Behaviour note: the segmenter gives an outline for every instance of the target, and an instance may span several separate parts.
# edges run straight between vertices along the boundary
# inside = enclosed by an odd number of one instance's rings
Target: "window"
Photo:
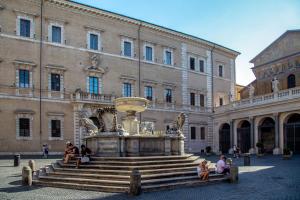
[[[191,134],[191,140],[195,140],[196,138],[196,127],[192,127],[190,128]]]
[[[203,107],[204,107],[205,102],[203,101],[205,101],[204,96],[203,94],[200,94],[200,106]]]
[[[204,72],[204,60],[199,60],[199,68],[200,72]]]
[[[195,106],[195,93],[190,93],[190,105]]]
[[[19,87],[24,88],[29,88],[30,84],[28,83],[30,82],[29,77],[29,72],[28,70],[24,70],[20,69],[19,72]]]
[[[165,50],[164,53],[165,54],[164,57],[164,62],[165,60],[164,64],[170,65],[174,64],[172,62],[173,57],[172,59],[172,51],[170,50]]]
[[[51,74],[51,90],[54,91],[60,91],[60,75],[58,74]]]
[[[61,121],[59,120],[51,120],[51,137],[61,137]]]
[[[295,76],[296,75],[292,74],[288,76],[287,81],[288,88],[292,88],[296,87],[296,81]]]
[[[195,58],[194,57],[190,57],[189,61],[190,69],[191,70],[195,70]]]
[[[151,101],[152,101],[153,95],[152,87],[150,86],[146,86],[145,89],[145,98]]]
[[[124,46],[123,53],[124,51],[124,56],[131,57],[132,57],[132,43],[128,41],[124,41]]]
[[[90,76],[89,79],[89,93],[94,94],[99,94],[99,81],[98,77],[96,77]]]
[[[223,66],[221,65],[219,65],[219,77],[223,77]]]
[[[30,137],[30,119],[28,118],[19,118],[19,137]]]
[[[166,89],[165,92],[165,99],[167,103],[172,103],[172,90],[170,89]]]
[[[223,98],[219,98],[219,105],[222,106],[223,104]]]
[[[99,40],[99,36],[96,34],[92,34],[91,32],[90,37],[89,45],[90,49],[95,50],[99,50],[98,45]]]
[[[148,61],[153,61],[153,48],[149,46],[146,46],[145,49],[145,59]]]
[[[200,132],[200,138],[201,140],[205,140],[205,127],[201,127],[200,130],[201,134]]]
[[[31,21],[27,19],[20,19],[20,36],[26,37],[30,37],[31,30],[30,29],[31,25]]]
[[[131,84],[129,83],[124,83],[123,86],[123,96],[126,97],[131,97],[132,95]]]
[[[62,43],[61,38],[61,27],[57,26],[52,26],[52,42],[57,43]]]

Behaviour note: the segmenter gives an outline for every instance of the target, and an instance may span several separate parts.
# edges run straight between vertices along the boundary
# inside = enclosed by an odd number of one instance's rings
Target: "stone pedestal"
[[[125,130],[130,134],[128,135],[138,135],[139,133],[139,122],[136,117],[137,116],[128,116],[122,121],[122,125]]]
[[[238,181],[238,167],[236,166],[231,166],[230,169],[230,178],[229,179],[231,183],[237,183]]]
[[[29,160],[28,164],[32,171],[32,173],[36,171],[36,165],[34,160]]]
[[[27,185],[31,186],[32,184],[32,171],[30,167],[29,166],[25,166],[24,168],[23,166],[22,173],[22,185]]]
[[[129,194],[135,196],[139,195],[141,192],[141,175],[138,169],[133,169],[133,170],[130,177],[130,189]]]

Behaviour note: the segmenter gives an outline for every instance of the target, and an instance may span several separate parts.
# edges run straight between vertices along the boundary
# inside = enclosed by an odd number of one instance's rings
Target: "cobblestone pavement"
[[[30,187],[21,186],[21,168],[28,163],[28,159],[22,159],[20,167],[12,167],[14,160],[5,158],[0,160],[0,199],[38,200],[47,199],[51,200],[62,199],[87,199],[92,200],[100,199],[104,200],[137,199],[147,200],[162,199],[182,200],[189,199],[212,199],[216,200],[223,199],[227,199],[234,200],[239,199],[246,200],[250,199],[283,200],[300,200],[300,156],[298,155],[289,160],[284,160],[279,156],[266,156],[262,158],[251,157],[251,166],[247,167],[243,167],[243,158],[233,160],[235,164],[239,165],[239,184],[224,183],[212,185],[188,188],[183,188],[174,190],[145,193],[137,197],[130,197],[125,194],[119,194],[83,191],[34,186]],[[55,161],[55,159],[35,159],[38,166],[42,166]],[[214,162],[218,159],[215,155],[208,158]]]

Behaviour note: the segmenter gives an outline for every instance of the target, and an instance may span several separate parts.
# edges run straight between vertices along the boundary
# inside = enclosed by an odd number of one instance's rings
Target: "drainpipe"
[[[39,123],[40,129],[39,131],[40,147],[42,147],[42,62],[43,44],[43,12],[44,0],[41,0],[40,7],[40,14],[41,18],[40,25],[40,56],[39,54],[40,59],[39,62],[40,66],[39,83],[40,81],[39,88],[40,86],[39,93],[40,91],[39,102],[39,119],[40,117]]]
[[[138,96],[141,97],[141,49],[140,38],[140,34],[142,22],[140,22],[138,28]],[[140,111],[139,116],[139,120],[141,124],[142,113]]]
[[[215,44],[211,49],[210,51],[211,55],[211,59],[210,57],[211,61],[211,85],[212,83],[211,90],[212,88],[211,92],[212,90],[212,111],[214,114],[214,108],[215,110],[214,105],[214,77],[213,79],[214,73],[213,74],[214,70],[213,57],[213,52],[215,48]]]

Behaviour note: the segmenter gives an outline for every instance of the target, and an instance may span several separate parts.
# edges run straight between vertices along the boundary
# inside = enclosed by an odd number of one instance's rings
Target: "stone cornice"
[[[222,46],[212,42],[187,34],[167,28],[140,20],[119,14],[108,11],[90,6],[75,2],[71,1],[61,0],[44,0],[55,5],[67,8],[74,9],[86,13],[105,17],[125,22],[131,24],[144,27],[149,28],[156,31],[174,35],[183,39],[190,40],[188,41],[198,42],[202,44],[206,45],[210,47],[214,47],[231,54],[237,57],[240,53],[231,49]]]

